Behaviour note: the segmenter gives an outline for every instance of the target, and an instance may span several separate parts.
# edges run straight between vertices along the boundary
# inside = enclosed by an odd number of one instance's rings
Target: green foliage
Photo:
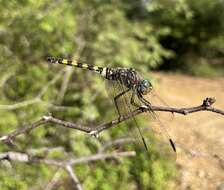
[[[145,72],[151,69],[157,68],[169,60],[175,60],[175,68],[188,68],[190,73],[207,75],[212,73],[207,60],[223,56],[222,20],[216,18],[222,17],[223,1],[162,1],[107,1],[97,0],[89,1],[85,0],[75,1],[42,1],[27,0],[19,1],[8,1],[2,0],[0,6],[1,15],[0,20],[0,104],[6,106],[0,106],[0,135],[4,134],[35,121],[49,112],[62,119],[91,126],[97,125],[114,117],[114,110],[106,95],[102,79],[96,76],[80,70],[70,70],[66,67],[50,65],[43,60],[46,55],[73,57],[80,57],[84,61],[101,66],[118,66],[133,67]],[[150,156],[143,152],[136,146],[129,145],[124,147],[125,150],[131,150],[135,148],[138,153],[136,158],[126,158],[119,163],[113,160],[94,163],[87,165],[74,166],[75,171],[86,189],[164,189],[169,180],[175,177],[175,168],[166,156],[162,156],[158,153],[159,147],[151,146]],[[62,147],[68,152],[75,157],[92,154],[97,152],[101,144],[123,136],[132,129],[133,123],[131,121],[103,133],[99,141],[91,138],[77,131],[58,127],[49,124],[35,130],[26,136],[21,135],[16,141],[18,150],[23,151],[45,147]],[[38,189],[43,189],[55,172],[55,168],[44,165],[30,165],[15,163],[15,167],[8,163],[0,165],[0,189],[4,190],[15,189],[29,189],[34,186]],[[55,151],[47,157],[66,159],[64,153]],[[196,60],[200,63],[200,67],[187,67],[186,62],[192,63]],[[1,152],[14,150],[14,148],[0,144]],[[143,119],[139,119],[140,126],[147,126]],[[66,181],[67,175],[63,174],[60,181]],[[154,139],[149,135],[147,139]],[[44,151],[37,154],[43,155]],[[63,188],[61,184],[58,189]]]
[[[1,177],[0,185],[1,189],[18,189],[25,190],[30,188],[31,187],[35,186],[40,188],[41,190],[41,185],[48,180],[50,180],[53,170],[47,166],[41,165],[24,165],[23,163],[19,164],[20,163],[14,164],[13,168],[7,161],[5,163],[4,160],[0,167],[4,172],[0,172],[0,179]]]
[[[224,68],[222,66],[216,65],[212,65],[206,62],[208,61],[204,60],[200,60],[200,58],[199,57],[197,64],[187,64],[186,67],[186,72],[187,72],[195,76],[210,77],[224,76],[223,75]],[[201,59],[203,59],[202,57]]]
[[[161,68],[166,69],[181,70],[186,73],[186,67],[193,67],[194,69],[187,70],[188,73],[206,76],[213,76],[219,74],[218,69],[212,65],[208,66],[212,69],[208,69],[207,64],[200,64],[197,60],[204,59],[209,64],[213,62],[213,60],[218,59],[223,62],[224,55],[223,51],[224,37],[223,39],[224,31],[224,27],[223,23],[224,15],[223,11],[224,7],[224,1],[216,0],[212,1],[208,0],[200,0],[196,1],[192,0],[175,0],[173,1],[153,1],[154,5],[154,9],[149,9],[149,13],[153,18],[153,26],[160,29],[163,28],[168,31],[167,35],[160,38],[160,41],[166,49],[172,50],[175,52],[175,56],[171,59],[166,61]],[[200,71],[193,72],[195,69],[206,70],[206,74]],[[149,7],[153,7],[151,4]],[[201,66],[197,67],[198,64]]]

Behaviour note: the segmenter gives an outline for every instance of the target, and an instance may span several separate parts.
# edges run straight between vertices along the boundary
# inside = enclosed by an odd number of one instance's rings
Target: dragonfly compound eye
[[[152,90],[152,86],[150,82],[147,80],[145,79],[141,81],[140,88],[140,92],[144,95],[145,95],[151,91]]]

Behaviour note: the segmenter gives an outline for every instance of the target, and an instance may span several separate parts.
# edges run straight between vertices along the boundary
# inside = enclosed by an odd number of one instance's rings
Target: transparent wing
[[[175,143],[173,139],[170,134],[170,131],[169,126],[170,126],[172,122],[167,122],[167,120],[166,119],[164,123],[163,117],[160,117],[160,114],[155,113],[153,110],[149,110],[147,113],[150,117],[151,125],[150,123],[150,128],[154,135],[155,139],[157,139],[159,144],[160,144],[160,147],[164,147],[166,151],[165,152],[172,156],[175,160],[176,158],[176,148]],[[150,106],[150,104],[153,105],[147,98],[147,100],[143,98],[139,97],[139,100],[144,104]],[[170,115],[169,113],[168,115]],[[162,145],[164,146],[161,146]]]
[[[159,144],[159,149],[164,149],[160,151],[160,152],[171,156],[176,159],[176,149],[174,141],[173,141],[169,131],[169,127],[172,119],[173,119],[173,114],[171,113],[160,114],[158,115],[153,111],[152,110],[146,113],[148,114],[146,115],[150,116],[150,127],[143,131],[144,137],[148,136],[147,140],[152,142],[149,144]],[[134,97],[134,101],[136,106],[153,105],[159,106],[170,107],[152,90],[152,93],[147,96],[147,100],[144,98],[137,94]],[[126,99],[131,99],[129,95]],[[131,105],[135,109],[137,108]],[[162,117],[160,116],[163,115]]]
[[[151,103],[151,105],[157,106],[170,107],[167,102],[164,101],[159,95],[154,88],[147,96],[147,100]],[[160,120],[164,123],[169,122],[169,123],[173,121],[174,117],[174,113],[168,112],[164,113],[160,113],[159,116]]]
[[[165,128],[169,125],[163,123],[163,120],[154,112],[148,112],[147,115],[150,116],[150,123],[149,127],[142,129],[138,124],[135,118],[133,116],[132,120],[135,126],[134,126],[130,129],[129,127],[128,131],[128,135],[135,139],[135,144],[139,145],[141,147],[145,147],[145,143],[147,145],[146,146],[149,150],[149,152],[155,148],[157,153],[161,156],[163,156],[168,157],[172,159],[176,159],[176,154],[173,149],[173,142],[172,140],[170,141],[171,138],[169,134],[169,129]],[[130,102],[133,91],[130,91],[126,93],[119,99],[118,104],[121,114],[124,115],[128,114],[135,109],[137,108],[130,103]],[[116,95],[121,93],[123,91],[127,90],[127,89],[124,85],[117,81],[107,81],[106,86],[108,94],[112,100],[116,97]],[[139,100],[137,96],[135,96],[135,103],[140,106],[144,104]],[[158,101],[159,100],[155,95],[153,98]],[[168,115],[172,117],[172,114],[168,114]],[[161,101],[159,101],[161,106]]]
[[[163,151],[166,153],[171,156],[176,160],[177,155],[176,154],[176,147],[175,142],[170,134],[169,125],[170,124],[167,124],[163,123],[159,117],[155,112],[151,111],[149,112],[148,112],[150,116],[151,121],[153,121],[150,126],[154,134],[154,136],[157,140],[158,138],[158,143],[159,143],[161,147],[162,147],[167,151]]]
[[[127,88],[118,81],[107,80],[105,84],[106,86],[106,90],[109,96],[113,103],[114,105],[114,98],[119,94],[122,92],[127,90]],[[118,105],[121,112],[121,115],[124,115],[130,112],[130,110],[132,111],[137,108],[130,104],[128,100],[131,98],[132,94],[132,90],[131,90],[126,93],[122,97],[117,100],[118,101]],[[127,110],[127,105],[130,108],[128,109]]]
[[[134,143],[138,145],[147,149],[147,143],[144,138],[142,134],[141,135],[141,130],[135,118],[133,117],[131,118],[132,122],[125,122],[128,124],[128,128],[130,124],[131,123],[135,125],[126,130],[128,130],[128,136],[130,136],[135,139]],[[130,104],[130,102],[133,91],[131,90],[130,90],[120,97],[117,101],[117,105],[121,115],[125,115],[129,114],[135,109],[137,108]],[[106,88],[109,96],[113,101],[114,105],[114,98],[119,94],[123,92],[128,90],[121,82],[117,81],[112,81],[108,80],[106,83]]]

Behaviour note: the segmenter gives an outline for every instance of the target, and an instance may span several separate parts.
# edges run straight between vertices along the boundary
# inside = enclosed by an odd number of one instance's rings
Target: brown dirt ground
[[[179,176],[174,189],[187,190],[218,190],[224,188],[219,185],[224,185],[224,117],[220,115],[210,112],[200,112],[184,116],[175,114],[174,118],[171,122],[169,131],[177,145],[177,165],[179,173]],[[188,107],[200,105],[205,97],[215,97],[217,101],[214,106],[218,108],[224,109],[224,78],[207,79],[203,78],[186,76],[178,74],[151,73],[158,83],[155,84],[157,93],[159,92],[160,97],[172,107]],[[191,151],[195,156],[183,150]]]

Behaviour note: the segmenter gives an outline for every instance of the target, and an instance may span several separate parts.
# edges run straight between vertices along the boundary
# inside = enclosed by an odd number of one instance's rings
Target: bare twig
[[[79,190],[83,190],[83,189],[80,182],[78,178],[74,172],[73,167],[72,169],[71,165],[68,165],[64,168],[66,168],[66,170],[71,178],[74,184],[76,189]]]
[[[125,115],[118,119],[116,119],[112,121],[97,127],[97,128],[90,133],[94,134],[98,134],[104,130],[112,127],[132,117],[147,111],[152,111],[157,112],[155,111],[167,112],[176,113],[180,114],[185,115],[192,113],[203,111],[208,111],[224,115],[224,111],[213,107],[211,106],[215,103],[215,99],[213,98],[208,98],[204,99],[202,104],[198,106],[186,108],[177,108],[167,107],[155,106],[151,105],[143,108],[140,108],[136,109],[129,114],[127,115]]]
[[[137,140],[133,138],[119,138],[121,139],[116,139],[105,144],[103,144],[103,145],[99,150],[98,152],[101,153],[103,152],[110,147],[118,145],[121,145],[134,142]]]
[[[12,72],[7,72],[1,79],[0,84],[0,88],[4,86],[8,79],[12,78],[10,77],[14,75],[15,71],[10,71]]]
[[[56,74],[54,78],[45,85],[44,86],[40,92],[37,96],[37,98],[41,99],[51,85],[55,84],[60,78],[65,71],[65,69],[63,69],[57,74]]]
[[[117,159],[121,157],[131,157],[136,155],[135,151],[131,151],[127,152],[114,152],[107,154],[100,153],[87,156],[79,158],[71,158],[68,160],[49,159],[45,157],[32,156],[26,153],[16,152],[8,152],[0,153],[0,161],[5,160],[12,162],[35,163],[42,163],[48,165],[52,165],[57,167],[62,168],[67,171],[68,174],[71,178],[77,190],[81,190],[83,189],[79,180],[72,168],[73,165],[86,163],[93,162],[100,160],[111,159]],[[45,189],[51,189],[52,187],[58,179],[58,175],[55,174],[51,182]]]
[[[223,115],[224,115],[224,111],[213,107],[212,106],[215,102],[216,101],[215,98],[206,98],[205,100],[204,98],[202,105],[196,106],[197,107],[183,108],[176,108],[166,107],[152,106],[152,110],[154,111],[158,111],[169,112],[181,114],[185,115],[196,112],[203,111],[208,111],[216,113]]]
[[[5,153],[0,153],[0,161],[3,160],[15,161],[22,162],[29,162],[29,157],[28,155],[24,153],[12,152],[3,152]]]
[[[20,128],[11,133],[7,135],[2,136],[0,137],[0,141],[3,141],[7,143],[12,144],[15,138],[16,137],[22,134],[25,134],[38,127],[45,123],[46,123],[46,119],[45,121],[43,118],[41,119],[36,122],[35,122],[29,126],[28,127]]]
[[[64,78],[62,83],[61,88],[58,94],[57,101],[59,103],[61,103],[63,99],[65,94],[68,87],[69,82],[73,73],[74,69],[73,67],[67,67],[65,73]]]
[[[68,87],[69,82],[72,76],[74,70],[75,69],[71,67],[67,67],[65,71],[65,73],[61,87],[61,88],[58,95],[57,100],[58,103],[61,103],[64,98],[64,96]],[[85,43],[79,43],[78,42],[79,46],[76,51],[74,57],[79,57],[79,56],[82,52],[85,46]]]
[[[32,156],[26,153],[16,152],[6,152],[0,153],[0,161],[3,160],[13,161],[29,163],[42,163],[48,165],[53,165],[58,167],[62,167],[64,168],[69,165],[71,166],[74,165],[86,163],[93,162],[100,160],[111,159],[117,159],[121,157],[132,157],[136,155],[135,151],[129,151],[125,152],[119,152],[105,153],[100,153],[83,157],[79,158],[71,158],[67,160],[51,159],[46,158],[44,157]]]
[[[46,105],[50,110],[59,111],[66,111],[70,109],[74,109],[74,106],[67,106],[57,105],[47,102],[42,101],[42,103]]]
[[[38,98],[33,98],[35,99],[27,100],[13,104],[7,105],[0,105],[0,109],[7,110],[14,110],[19,108],[24,107],[40,102],[40,99]]]
[[[64,106],[56,105],[54,104],[43,100],[38,97],[28,100],[22,101],[14,104],[10,104],[0,105],[0,110],[14,110],[29,106],[35,104],[41,104],[46,107],[56,111],[62,111],[70,109],[74,109],[74,107],[70,106]]]
[[[74,165],[84,163],[93,162],[99,160],[112,159],[116,159],[120,157],[132,157],[136,155],[136,152],[134,151],[128,151],[126,152],[114,152],[106,154],[102,153],[100,153],[90,156],[88,156],[76,159],[72,159],[67,162],[71,165]]]
[[[62,75],[64,71],[65,70],[61,70],[56,76],[55,74],[55,77],[45,85],[44,86],[41,90],[39,94],[35,97],[29,100],[25,100],[14,104],[2,105],[0,105],[0,109],[5,110],[13,110],[28,106],[38,103],[43,103],[42,99],[41,99],[51,85],[55,84],[59,79]]]
[[[29,155],[33,155],[42,154],[40,155],[44,154],[42,155],[47,156],[52,153],[55,152],[65,153],[65,149],[62,147],[55,147],[49,148],[51,147],[47,148],[49,147],[41,147],[43,148],[33,149],[27,149],[26,151]]]
[[[175,108],[167,107],[153,106],[153,105],[149,107],[139,108],[133,111],[132,113],[125,115],[118,119],[113,120],[109,122],[96,127],[90,127],[81,125],[71,122],[61,120],[50,115],[51,116],[44,116],[39,120],[35,122],[30,126],[22,128],[19,128],[13,132],[7,135],[2,136],[0,137],[0,141],[11,142],[18,136],[26,133],[44,124],[49,123],[57,124],[58,125],[66,128],[70,128],[82,131],[90,134],[96,136],[101,132],[105,130],[115,126],[120,123],[132,117],[145,112],[148,111],[159,111],[176,113],[185,115],[196,112],[203,111],[208,111],[224,115],[224,111],[221,110],[216,108],[212,107],[212,105],[215,101],[215,99],[213,98],[206,98],[201,105],[195,107],[185,108]]]

